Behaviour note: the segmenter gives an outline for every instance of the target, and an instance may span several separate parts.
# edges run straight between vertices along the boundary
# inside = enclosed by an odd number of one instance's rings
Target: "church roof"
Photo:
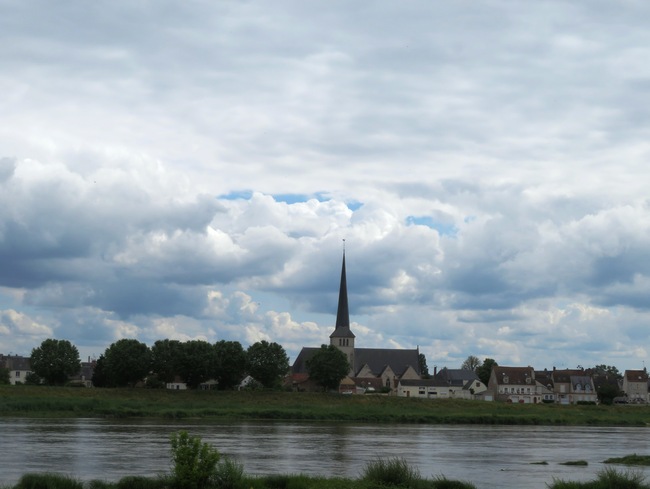
[[[390,366],[393,371],[396,375],[402,375],[410,365],[419,375],[419,353],[417,349],[411,350],[388,349],[382,348],[354,348],[354,370],[355,374],[366,364],[375,375],[380,375],[386,366]]]

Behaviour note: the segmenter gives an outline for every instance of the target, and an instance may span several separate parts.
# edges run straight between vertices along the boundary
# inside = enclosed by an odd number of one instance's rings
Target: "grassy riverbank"
[[[175,419],[194,418],[223,420],[261,419],[366,422],[379,423],[482,424],[559,425],[642,426],[650,426],[650,406],[600,406],[592,405],[566,406],[542,404],[536,405],[514,405],[501,403],[457,400],[431,400],[402,398],[373,395],[346,396],[334,394],[301,393],[272,391],[219,392],[215,391],[181,391],[138,389],[92,389],[33,386],[0,386],[0,417],[145,417]]]

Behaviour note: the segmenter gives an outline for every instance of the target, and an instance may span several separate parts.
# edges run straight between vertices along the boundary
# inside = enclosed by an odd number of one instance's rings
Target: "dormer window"
[[[526,383],[529,384],[531,383],[531,379],[530,377],[526,377]]]
[[[504,375],[503,378],[503,383],[505,384],[509,383],[509,377],[506,375]]]

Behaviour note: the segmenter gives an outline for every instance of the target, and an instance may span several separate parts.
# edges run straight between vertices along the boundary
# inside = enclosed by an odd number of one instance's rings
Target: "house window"
[[[503,379],[503,383],[505,383],[505,384],[509,383],[509,378],[508,376],[504,376]]]
[[[18,378],[20,377],[20,371],[16,371],[15,373],[15,377]]]

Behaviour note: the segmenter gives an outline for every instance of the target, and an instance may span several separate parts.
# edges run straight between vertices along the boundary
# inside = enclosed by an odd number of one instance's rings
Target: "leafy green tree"
[[[179,364],[182,353],[182,343],[177,340],[164,339],[156,341],[151,348],[152,362],[152,370],[157,376],[159,380],[165,383],[173,382],[176,375],[179,374]]]
[[[461,369],[464,370],[476,371],[477,369],[481,364],[479,358],[473,355],[469,355],[466,359],[461,365]]]
[[[251,344],[247,350],[247,355],[248,373],[265,387],[268,388],[279,386],[282,378],[286,375],[289,369],[289,359],[283,347],[275,342],[270,343],[264,340]]]
[[[72,343],[67,340],[45,339],[40,346],[32,350],[30,360],[31,370],[44,380],[48,385],[63,385],[67,381],[69,376],[77,374],[81,368],[81,363],[78,350]]]
[[[42,384],[42,380],[40,376],[33,372],[29,372],[26,377],[25,380],[25,384],[28,385],[38,385]]]
[[[611,375],[618,379],[622,379],[623,377],[619,370],[615,366],[611,366],[603,364],[593,366],[593,373],[601,375]]]
[[[110,387],[109,381],[106,370],[106,363],[104,355],[100,355],[95,364],[93,371],[92,383],[94,387]]]
[[[596,391],[598,399],[603,405],[611,405],[616,397],[623,396],[623,392],[618,386],[617,380],[613,382],[604,382],[600,384],[596,387]]]
[[[246,352],[238,341],[231,341],[219,340],[214,346],[216,361],[214,376],[218,383],[218,390],[229,390],[237,386],[245,375],[247,367],[247,359]]]
[[[108,347],[104,354],[104,366],[108,386],[114,386],[121,387],[128,386],[132,387],[138,382],[144,379],[149,372],[151,367],[151,353],[149,347],[135,339],[122,339],[115,342]]]
[[[216,357],[213,347],[210,343],[202,340],[191,340],[181,344],[178,365],[178,373],[190,388],[196,388],[202,383],[210,379],[215,369]]]
[[[486,385],[488,385],[493,366],[494,367],[499,365],[497,363],[494,359],[489,358],[485,358],[482,365],[481,365],[476,368],[476,372],[480,380]]]
[[[427,362],[424,353],[419,353],[419,358],[418,358],[421,377],[425,378],[429,378],[430,377]]]
[[[326,390],[334,390],[338,388],[342,379],[346,377],[350,370],[350,366],[346,356],[340,349],[333,345],[322,345],[306,363],[307,370],[309,377]]]
[[[5,385],[10,384],[10,371],[9,369],[4,367],[0,367],[0,385]]]
[[[173,467],[172,478],[172,484],[175,489],[202,489],[215,486],[215,481],[217,474],[217,467],[220,457],[219,452],[208,444],[203,442],[199,436],[190,436],[185,430],[171,435],[171,447]]]

